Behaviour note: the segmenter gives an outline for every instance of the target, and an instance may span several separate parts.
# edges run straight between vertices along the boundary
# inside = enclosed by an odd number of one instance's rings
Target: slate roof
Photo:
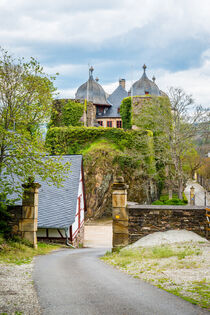
[[[155,95],[159,96],[160,95],[160,91],[157,85],[153,81],[149,80],[146,74],[146,66],[144,65],[143,67],[144,71],[142,77],[132,85],[131,90],[132,92],[132,96],[145,95],[145,92],[149,92],[147,93],[151,95]]]
[[[69,173],[62,184],[64,186],[58,188],[53,185],[49,185],[44,181],[37,178],[36,181],[42,186],[39,190],[38,220],[38,228],[69,228],[70,224],[71,226],[75,220],[78,192],[80,176],[80,172],[82,163],[82,155],[69,155],[67,156],[63,156],[63,163],[70,162],[71,164]],[[21,204],[21,201],[17,203]]]
[[[100,117],[107,118],[105,117],[110,118],[108,117],[116,118],[121,117],[119,111],[118,113],[118,108],[120,107],[122,100],[126,97],[128,97],[128,94],[126,90],[120,84],[115,90],[108,98],[107,100],[112,106],[107,110],[108,111],[104,114],[96,117],[98,118]]]
[[[76,93],[75,96],[76,99],[83,100],[87,99],[89,101],[93,102],[94,104],[110,106],[110,105],[107,101],[106,93],[100,84],[94,80],[92,73],[94,69],[91,67],[88,81],[83,84],[78,88]]]

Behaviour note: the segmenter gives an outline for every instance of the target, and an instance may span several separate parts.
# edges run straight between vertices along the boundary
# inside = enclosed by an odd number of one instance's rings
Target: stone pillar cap
[[[124,178],[121,176],[117,176],[114,178],[114,182],[117,183],[124,183]]]
[[[27,183],[29,184],[23,184],[22,187],[25,188],[29,189],[30,188],[39,188],[42,186],[38,183],[29,183],[31,184]]]

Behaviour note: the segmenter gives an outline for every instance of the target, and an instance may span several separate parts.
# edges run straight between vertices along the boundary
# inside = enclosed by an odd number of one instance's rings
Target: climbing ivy
[[[83,124],[80,120],[83,114],[84,110],[84,105],[80,103],[70,100],[60,99],[62,100],[55,100],[51,116],[51,121],[49,126],[59,127],[64,126],[79,126]]]
[[[101,139],[106,139],[111,141],[109,142],[116,144],[118,148],[122,151],[126,148],[138,150],[143,152],[148,152],[148,136],[147,131],[136,131],[130,130],[126,131],[122,129],[112,128],[82,127],[73,127],[53,127],[49,129],[47,135],[46,140],[46,144],[49,150],[53,154],[57,154],[61,153],[68,154],[75,154],[80,152],[91,144],[95,141]]]
[[[120,109],[120,114],[122,118],[123,126],[124,129],[130,129],[132,128],[131,117],[131,97],[126,97],[128,98],[124,98],[121,104]]]

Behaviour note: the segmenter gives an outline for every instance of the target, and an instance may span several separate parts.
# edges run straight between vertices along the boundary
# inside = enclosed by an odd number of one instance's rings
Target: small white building
[[[41,186],[39,190],[38,217],[38,229],[37,234],[38,240],[41,240],[70,243],[76,246],[83,244],[84,236],[84,222],[85,202],[84,179],[82,155],[67,155],[63,157],[64,162],[70,162],[71,164],[69,173],[62,184],[63,187],[50,186],[46,182],[40,181]]]

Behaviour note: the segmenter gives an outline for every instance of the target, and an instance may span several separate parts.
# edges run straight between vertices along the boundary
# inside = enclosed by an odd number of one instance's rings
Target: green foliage
[[[171,198],[173,199],[168,200],[163,204],[167,205],[185,205],[185,204],[181,199],[175,198]]]
[[[134,148],[145,153],[148,152],[148,147],[147,145],[148,141],[147,132],[143,131],[124,131],[123,129],[113,128],[81,127],[55,127],[49,129],[47,135],[46,140],[46,144],[50,151],[54,154],[58,154],[62,153],[67,154],[74,154],[79,153],[83,150],[88,148],[92,143],[101,139],[105,139],[113,143],[122,151],[126,148]]]
[[[155,200],[157,201],[152,202],[152,205],[164,205],[164,202],[159,200]]]
[[[196,170],[197,171],[204,163],[204,159],[202,159],[198,152],[197,152],[193,146],[193,145],[190,146],[186,152],[183,152],[182,161],[183,159],[183,169],[185,173],[189,174],[189,175],[192,179]]]
[[[17,237],[7,240],[1,237],[0,240],[0,263],[13,263],[17,265],[26,264],[31,262],[34,256],[39,255],[47,254],[53,250],[58,249],[63,246],[55,244],[52,244],[38,243],[38,249],[34,249],[28,241]]]
[[[84,105],[75,101],[71,100],[68,100],[62,99],[60,100],[55,100],[53,106],[51,117],[51,121],[49,125],[50,126],[56,127],[67,126],[79,126],[83,124],[80,120],[83,114],[84,110]]]
[[[57,183],[61,182],[63,178],[63,172],[65,167],[57,160],[43,159],[46,155],[46,149],[40,133],[37,128],[39,124],[44,122],[49,118],[52,107],[52,102],[55,89],[53,85],[54,77],[46,75],[38,62],[33,57],[27,63],[23,58],[15,59],[8,54],[9,53],[1,49],[0,64],[0,97],[1,101],[0,110],[0,191],[8,195],[15,190],[20,188],[22,183],[26,182],[29,176],[35,177],[35,175],[40,175],[42,179]],[[13,178],[18,178],[18,183]]]
[[[4,194],[0,194],[0,231],[3,236],[7,237],[9,236],[11,231],[11,227],[8,224],[11,218],[11,217],[8,211],[7,210],[7,204],[6,195]]]
[[[83,148],[81,154],[82,152],[83,156],[87,156],[88,154],[99,150],[104,151],[110,152],[110,155],[112,151],[119,152],[119,147],[114,143],[112,143],[105,139],[101,139],[100,137],[100,139],[90,144],[89,144]]]
[[[124,98],[121,104],[120,109],[120,114],[122,118],[123,126],[124,129],[130,129],[132,128],[131,115],[131,97],[126,97],[128,98]]]
[[[135,169],[139,167],[140,165],[140,161],[135,159],[134,157],[127,155],[119,155],[115,156],[115,157],[113,161],[113,164],[115,164],[115,163],[119,165],[122,170],[125,170],[127,168]]]
[[[179,199],[177,195],[178,194],[173,194],[173,198],[169,200],[169,196],[168,195],[164,195],[160,196],[160,200],[157,200],[152,203],[154,205],[185,205],[189,202],[188,201],[184,193],[183,194],[183,199]]]
[[[63,112],[63,121],[65,126],[76,126],[81,125],[81,122],[79,121],[81,118],[83,114],[84,109],[84,105],[73,101],[69,101],[64,105],[63,109],[62,114]]]

